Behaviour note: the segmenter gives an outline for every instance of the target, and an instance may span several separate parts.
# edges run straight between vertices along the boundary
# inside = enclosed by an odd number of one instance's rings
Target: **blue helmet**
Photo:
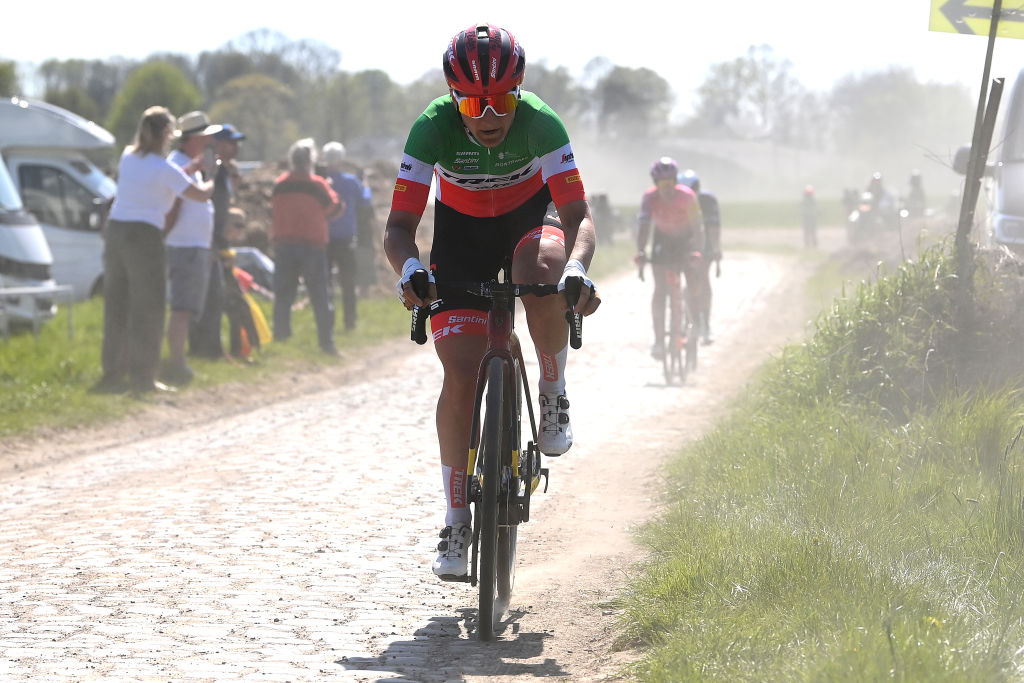
[[[679,175],[678,180],[679,183],[685,185],[691,189],[697,194],[700,190],[700,180],[696,172],[692,169],[687,169]]]

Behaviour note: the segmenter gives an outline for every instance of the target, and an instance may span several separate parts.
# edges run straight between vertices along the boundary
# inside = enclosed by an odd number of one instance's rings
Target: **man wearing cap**
[[[325,166],[324,174],[345,206],[344,212],[329,221],[329,240],[327,248],[329,273],[333,265],[337,267],[342,299],[344,330],[349,331],[355,328],[357,317],[356,277],[357,267],[356,248],[359,219],[373,210],[369,194],[362,181],[346,168],[346,153],[343,144],[337,141],[330,141],[323,146],[322,155]]]
[[[229,247],[226,235],[226,226],[229,219],[229,213],[239,176],[235,159],[238,153],[240,141],[246,136],[229,123],[224,123],[220,130],[212,135],[216,167],[213,174],[214,188],[211,200],[213,205],[213,229],[211,246],[213,251],[206,297],[201,315],[193,319],[189,329],[189,351],[192,355],[215,359],[225,357],[225,351],[221,336],[221,320],[224,313],[225,295],[222,264],[218,254]]]
[[[185,358],[190,322],[201,316],[205,302],[213,258],[211,248],[213,233],[213,204],[211,200],[201,201],[178,199],[167,218],[166,231],[167,260],[171,314],[167,332],[169,360],[165,373],[166,380],[174,384],[186,384],[192,379],[193,373]],[[179,147],[169,155],[168,160],[179,166],[197,182],[202,182],[204,175],[212,172],[209,163],[204,163],[204,153],[212,135],[222,130],[222,125],[211,125],[205,112],[193,111],[182,116],[178,122]]]

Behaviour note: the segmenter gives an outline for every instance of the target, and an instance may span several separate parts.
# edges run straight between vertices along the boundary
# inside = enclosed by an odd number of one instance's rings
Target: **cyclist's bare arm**
[[[595,228],[588,204],[585,200],[573,200],[557,208],[564,235],[567,260],[578,260],[585,268],[589,268],[596,244]],[[602,301],[596,291],[589,288],[583,288],[573,312],[589,315],[596,311]]]
[[[401,275],[405,264],[410,258],[419,259],[420,255],[415,241],[415,237],[420,220],[420,216],[414,213],[400,210],[391,210],[386,223],[384,235],[384,251],[395,273]],[[437,297],[435,284],[431,284],[429,293],[426,299],[419,298],[413,290],[410,283],[405,283],[403,290],[406,308],[410,309],[414,306],[426,306]]]

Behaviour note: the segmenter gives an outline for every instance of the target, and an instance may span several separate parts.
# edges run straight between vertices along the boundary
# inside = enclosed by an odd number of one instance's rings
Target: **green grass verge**
[[[812,340],[789,348],[766,368],[726,421],[687,450],[668,470],[665,512],[641,533],[652,555],[635,573],[620,601],[623,644],[640,646],[644,656],[626,675],[648,681],[762,680],[1018,680],[1022,674],[1024,629],[1024,442],[1018,441],[1024,416],[1021,400],[1020,326],[1005,314],[1016,310],[1016,290],[978,267],[974,307],[962,316],[949,248],[940,244],[895,271],[840,297],[820,319]]]
[[[37,338],[28,330],[21,330],[6,340],[0,338],[0,437],[24,434],[36,428],[59,428],[87,424],[119,417],[140,409],[144,404],[128,396],[91,394],[88,389],[101,377],[100,355],[102,340],[103,300],[97,298],[74,304],[72,309],[73,339],[68,336],[68,307],[61,307],[55,319],[43,325]],[[183,391],[188,392],[232,381],[255,386],[262,380],[284,372],[306,372],[344,363],[343,359],[328,358],[319,352],[312,310],[293,311],[293,337],[286,343],[272,342],[255,354],[256,363],[241,368],[222,361],[189,359],[197,378]],[[359,324],[354,332],[336,334],[336,343],[342,352],[357,351],[386,340],[409,334],[409,315],[392,295],[379,295],[358,300]],[[600,245],[590,270],[591,275],[598,279],[631,262],[632,248],[627,240]],[[271,303],[262,300],[260,304],[269,322],[271,314]]]

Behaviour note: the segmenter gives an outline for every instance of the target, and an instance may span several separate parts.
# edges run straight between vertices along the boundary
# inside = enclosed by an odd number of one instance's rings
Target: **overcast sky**
[[[602,3],[574,3],[528,0],[470,8],[468,3],[378,2],[310,2],[306,0],[197,3],[187,12],[182,9],[187,3],[152,4],[113,0],[97,3],[19,0],[5,4],[0,58],[35,64],[47,59],[126,57],[141,58],[158,51],[191,54],[214,49],[252,29],[271,28],[294,40],[312,38],[340,51],[342,69],[350,72],[378,67],[403,85],[438,66],[445,44],[455,32],[480,20],[506,26],[525,46],[528,62],[543,61],[550,67],[564,66],[578,79],[589,60],[602,55],[618,66],[650,68],[668,80],[677,95],[677,108],[688,109],[709,65],[743,55],[750,45],[769,44],[778,58],[792,61],[794,74],[807,88],[826,90],[843,75],[878,70],[894,64],[910,67],[921,81],[964,82],[976,93],[980,86],[987,39],[928,31],[933,0],[861,0],[841,4],[824,0],[707,0],[703,2],[653,2],[638,0],[607,10]],[[1024,64],[1024,40],[998,39],[992,75],[1012,78]],[[1006,0],[1003,9],[1022,4],[1024,0]]]

